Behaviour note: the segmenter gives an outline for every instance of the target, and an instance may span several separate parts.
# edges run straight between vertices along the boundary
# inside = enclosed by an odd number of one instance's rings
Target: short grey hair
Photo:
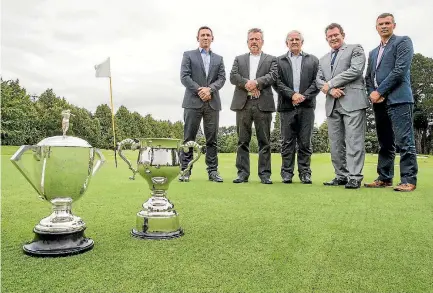
[[[262,40],[264,40],[264,34],[262,30],[258,28],[252,28],[248,30],[247,39],[248,42],[249,34],[252,33],[260,33],[261,35]]]
[[[300,38],[303,43],[304,39],[304,38],[301,32],[297,30],[293,30],[289,32],[288,32],[286,36],[286,41],[287,43],[290,34],[295,33],[299,34]]]
[[[377,18],[377,20],[380,18],[385,18],[389,16],[392,17],[393,23],[395,23],[395,19],[393,14],[389,13],[384,13],[380,14]]]

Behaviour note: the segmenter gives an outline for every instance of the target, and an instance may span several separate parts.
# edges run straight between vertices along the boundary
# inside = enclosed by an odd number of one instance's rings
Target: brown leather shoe
[[[408,183],[400,183],[400,184],[395,187],[394,186],[394,191],[409,192],[414,191],[416,189],[416,185]]]
[[[364,186],[368,188],[379,188],[388,187],[392,187],[392,182],[387,182],[376,179],[374,182],[370,183],[365,183]]]

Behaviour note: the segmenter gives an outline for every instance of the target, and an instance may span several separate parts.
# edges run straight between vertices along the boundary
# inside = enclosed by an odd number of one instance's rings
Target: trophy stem
[[[154,239],[158,240],[178,238],[184,235],[183,229],[180,227],[178,215],[174,209],[174,205],[167,199],[165,190],[152,189],[151,196],[143,205],[143,209],[137,213],[137,217],[136,228],[131,231],[133,237],[144,239]]]
[[[161,190],[155,189],[151,191],[151,196],[154,197],[166,197],[167,193],[165,190]]]
[[[53,212],[51,221],[54,223],[68,222],[73,220],[72,209],[71,205],[72,203],[72,199],[70,198],[56,198],[51,201],[52,205],[52,208]]]
[[[51,215],[41,220],[39,224],[35,228],[35,232],[46,233],[69,233],[83,230],[87,227],[80,217],[74,216],[72,213],[72,209],[71,205],[73,200],[70,198],[55,198],[51,200],[52,206],[52,211]]]

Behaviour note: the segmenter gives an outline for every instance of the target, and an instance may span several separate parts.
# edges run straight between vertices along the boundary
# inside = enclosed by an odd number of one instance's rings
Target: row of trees
[[[28,94],[25,88],[20,85],[18,80],[1,80],[1,145],[12,145],[35,144],[44,138],[56,135],[61,135],[61,110],[70,109],[75,116],[70,120],[71,127],[67,134],[85,139],[93,146],[105,149],[113,149],[112,124],[111,110],[107,104],[98,105],[94,114],[84,108],[80,108],[68,103],[65,98],[56,96],[52,89],[48,89],[39,96],[32,96]],[[433,59],[416,54],[413,60],[411,71],[412,86],[415,100],[414,123],[416,139],[417,152],[427,154],[433,152]],[[122,105],[115,114],[115,129],[117,141],[127,138],[156,137],[183,138],[183,123],[179,121],[173,123],[165,120],[156,120],[150,115],[142,116],[137,112],[131,112]],[[237,147],[236,126],[219,127],[218,138],[219,151],[223,153],[235,152]],[[312,140],[314,152],[330,152],[326,120],[322,125],[314,128]],[[374,114],[371,108],[367,110],[366,151],[372,153],[377,153],[379,148],[376,135]],[[280,152],[280,120],[277,112],[271,137],[271,146],[272,152]],[[253,136],[250,147],[252,152],[258,152],[257,138]],[[200,129],[197,139],[199,143],[204,144],[204,137]]]
[[[21,87],[18,80],[11,80],[5,81],[1,80],[1,121],[2,125],[1,129],[2,145],[12,145],[35,144],[44,138],[62,134],[61,123],[62,118],[60,114],[64,109],[70,109],[75,116],[70,119],[70,129],[67,134],[85,139],[93,146],[106,149],[113,148],[112,122],[111,109],[105,104],[99,105],[94,114],[84,108],[77,107],[68,103],[65,98],[57,97],[52,89],[48,89],[39,96],[31,96],[27,94],[25,88]],[[115,114],[115,131],[118,141],[130,137],[162,137],[183,138],[183,123],[179,122],[173,123],[169,121],[153,119],[151,115],[142,116],[137,112],[131,112],[122,105]]]

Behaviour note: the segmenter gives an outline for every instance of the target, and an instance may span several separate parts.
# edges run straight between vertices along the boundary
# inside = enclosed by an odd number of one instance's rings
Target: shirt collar
[[[331,49],[331,54],[332,54],[339,51],[340,50],[345,46],[345,45],[344,41],[341,46],[339,48],[334,50],[335,49]]]
[[[288,54],[289,57],[300,56],[304,56],[304,55],[303,51],[300,51],[299,55],[293,55],[293,54],[289,49]]]
[[[210,47],[208,52],[205,52],[207,51],[203,48],[199,47],[200,54],[201,52],[202,54],[205,53],[210,54],[211,52],[211,51]]]
[[[261,57],[262,53],[261,51],[258,55],[253,55],[250,51],[249,55],[253,57]]]
[[[392,37],[394,35],[391,35],[384,44],[381,40],[380,44],[380,47],[386,47],[386,46]]]

